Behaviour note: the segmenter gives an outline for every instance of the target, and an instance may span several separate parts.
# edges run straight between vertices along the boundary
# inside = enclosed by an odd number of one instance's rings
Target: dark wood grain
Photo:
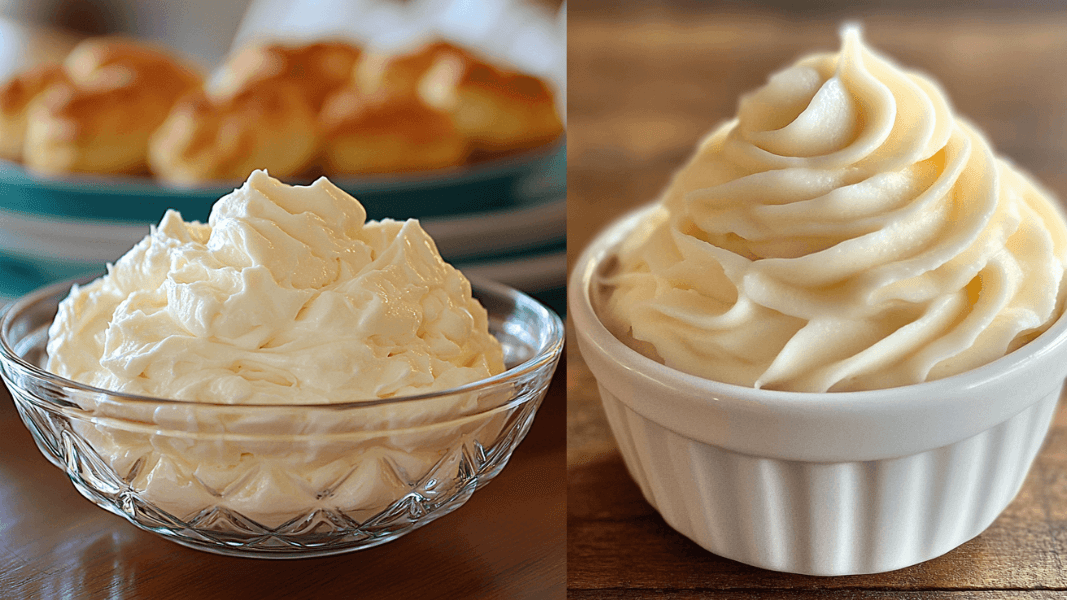
[[[64,474],[44,459],[20,421],[6,388],[0,387],[0,597],[5,600],[67,598],[229,599],[234,598],[475,598],[524,599],[563,598],[565,591],[565,363],[561,365],[531,430],[501,474],[457,511],[384,546],[326,558],[275,561],[226,557],[187,549],[139,529],[82,498]]]
[[[712,555],[670,528],[642,497],[613,444],[592,376],[572,343],[568,364],[568,596],[575,599],[702,598],[929,598],[974,599],[1067,598],[1067,411],[1062,406],[1049,437],[1019,496],[986,532],[947,555],[913,567],[879,575],[826,578],[793,575],[757,569]],[[811,16],[799,11],[775,12],[752,9],[753,4],[649,3],[628,8],[621,3],[572,1],[569,19],[569,76],[568,251],[572,261],[599,229],[622,212],[653,200],[711,127],[734,114],[738,95],[761,85],[769,75],[809,51],[837,49],[840,14]],[[941,83],[956,109],[984,130],[997,151],[1031,172],[1062,199],[1067,193],[1067,12],[1047,9],[1039,11],[949,13],[933,10],[864,14],[855,10],[846,16],[863,18],[867,42],[904,65],[926,71]]]

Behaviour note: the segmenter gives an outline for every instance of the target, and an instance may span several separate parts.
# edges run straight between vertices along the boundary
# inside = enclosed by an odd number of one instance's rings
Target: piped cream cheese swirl
[[[71,379],[113,391],[165,398],[227,404],[314,404],[348,402],[446,390],[504,371],[501,345],[488,331],[486,310],[472,297],[469,281],[439,256],[435,245],[417,221],[366,221],[366,211],[355,199],[323,178],[308,187],[288,186],[256,170],[242,187],[215,203],[207,224],[183,221],[178,213],[168,210],[158,227],[112,266],[106,276],[70,291],[50,329],[48,370]]]
[[[1003,159],[997,158],[978,130],[954,115],[941,89],[927,77],[902,69],[864,46],[856,27],[845,27],[841,53],[807,56],[740,100],[738,115],[704,140],[695,155],[674,178],[651,217],[620,247],[617,266],[603,281],[608,294],[601,315],[615,334],[638,350],[684,372],[727,383],[763,388],[811,392],[879,389],[938,379],[981,366],[1019,347],[1048,327],[1062,311],[1067,235],[1063,215],[1049,194]]]

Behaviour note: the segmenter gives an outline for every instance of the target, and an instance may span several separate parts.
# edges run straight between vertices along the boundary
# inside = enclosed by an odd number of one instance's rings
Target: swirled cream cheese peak
[[[362,205],[324,178],[307,187],[290,187],[257,170],[242,187],[215,203],[207,224],[183,222],[179,214],[169,210],[155,229],[92,284],[74,288],[61,305],[50,330],[48,370],[62,376],[109,390],[156,397],[217,403],[301,404],[346,402],[438,391],[485,378],[504,370],[500,344],[488,332],[486,310],[472,297],[469,282],[440,257],[432,240],[415,220],[368,222]]]
[[[636,349],[679,370],[718,381],[762,388],[815,392],[885,388],[938,379],[983,365],[1021,346],[1048,327],[1062,311],[1067,238],[1063,217],[1054,200],[1026,175],[995,154],[976,128],[954,115],[941,89],[931,79],[903,69],[864,46],[857,28],[845,28],[840,53],[807,56],[740,100],[737,118],[715,130],[671,182],[653,215],[620,247],[617,269],[603,280],[608,294],[602,316],[614,333]]]

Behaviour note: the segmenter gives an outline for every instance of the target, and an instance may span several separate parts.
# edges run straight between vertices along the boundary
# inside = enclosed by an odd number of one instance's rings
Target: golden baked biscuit
[[[168,50],[150,43],[123,37],[93,37],[80,42],[66,57],[64,66],[70,79],[80,86],[97,87],[119,87],[140,83],[150,83],[168,95],[180,95],[202,83],[200,75],[192,68],[180,62]]]
[[[468,145],[448,115],[427,106],[416,98],[403,98],[380,94],[367,96],[354,89],[345,89],[331,97],[324,107],[321,116],[325,132],[323,164],[326,173],[349,174],[375,174],[439,169],[464,164],[468,154]]]
[[[223,96],[232,96],[251,86],[257,86],[269,82],[283,80],[290,81],[300,90],[311,108],[317,114],[328,96],[346,84],[361,53],[359,48],[341,41],[329,41],[303,45],[268,44],[247,46],[241,50],[224,65],[213,87],[213,93]]]
[[[373,51],[365,52],[357,64],[353,75],[356,87],[362,94],[388,94],[393,96],[410,97],[416,96],[421,78],[441,58],[454,54],[458,59],[472,61],[476,60],[469,52],[451,43],[443,41],[435,41],[417,47],[411,52],[392,54]]]
[[[534,77],[510,71],[486,62],[467,50],[445,41],[437,41],[424,45],[412,52],[395,56],[367,53],[356,67],[355,77],[357,88],[366,93],[381,93],[400,97],[417,96],[428,105],[451,114],[458,130],[470,140],[476,149],[488,153],[504,152],[540,145],[557,138],[564,129],[555,108],[552,93],[543,81]]]
[[[543,80],[524,74],[508,71],[487,63],[454,54],[447,54],[440,57],[420,79],[418,91],[420,97],[429,105],[448,112],[459,130],[470,140],[476,149],[490,153],[506,152],[538,146],[558,138],[563,133],[563,126],[555,107],[552,93]]]
[[[139,92],[131,87],[92,89],[82,89],[70,83],[61,83],[50,88],[33,107],[30,113],[24,149],[24,161],[27,167],[47,174],[60,174],[73,172],[138,174],[144,171],[145,148],[138,141],[147,135],[134,110],[122,108],[137,105]]]
[[[120,38],[93,38],[78,45],[68,56],[64,66],[70,82],[54,86],[31,111],[24,148],[24,161],[28,168],[47,173],[88,172],[99,173],[142,173],[146,171],[148,142],[152,134],[166,118],[176,99],[202,84],[199,75],[160,49],[131,40]]]
[[[0,158],[17,161],[22,159],[24,141],[28,120],[29,108],[32,102],[40,96],[52,85],[66,80],[65,70],[59,64],[45,64],[22,72],[12,77],[0,87]]]
[[[243,181],[254,169],[266,169],[273,177],[290,178],[304,174],[316,155],[320,141],[316,117],[307,104],[301,90],[290,82],[274,81],[246,86],[239,93],[229,96],[210,95],[203,91],[197,91],[179,101],[170,115],[151,140],[149,158],[152,172],[163,180],[180,185],[192,185],[216,180]]]

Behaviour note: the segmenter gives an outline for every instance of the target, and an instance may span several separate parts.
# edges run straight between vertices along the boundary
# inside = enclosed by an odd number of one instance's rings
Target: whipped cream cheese
[[[448,390],[504,371],[502,345],[488,332],[487,312],[472,296],[469,282],[439,256],[433,242],[416,220],[368,222],[362,205],[324,178],[307,187],[290,187],[257,170],[240,189],[217,201],[206,224],[185,221],[171,211],[151,233],[91,284],[73,288],[49,330],[48,371],[107,390],[187,402],[116,400],[104,394],[78,394],[80,407],[92,417],[74,422],[76,431],[140,499],[169,514],[208,529],[248,529],[247,520],[265,527],[279,527],[322,511],[339,511],[356,520],[372,517],[412,491],[411,482],[429,478],[440,488],[458,468],[447,449],[462,443],[489,447],[507,424],[508,410],[490,410],[509,401],[508,392],[464,392],[393,402],[380,400]]]
[[[178,212],[168,211],[158,226],[96,281],[74,289],[62,304],[50,330],[48,369],[58,375],[108,390],[162,398],[231,404],[322,404],[401,396],[453,388],[503,371],[502,347],[488,332],[486,311],[472,298],[469,282],[438,255],[435,245],[416,220],[368,222],[359,202],[323,178],[308,187],[290,187],[257,170],[242,187],[215,203],[207,224],[183,222]]]
[[[940,87],[928,78],[902,68],[864,46],[857,27],[845,27],[841,52],[806,56],[740,100],[737,117],[712,132],[669,185],[650,219],[619,249],[617,266],[605,276],[601,316],[613,333],[639,351],[684,372],[727,383],[762,388],[810,392],[880,389],[942,378],[981,366],[1023,345],[1049,326],[1063,311],[1067,231],[1061,211],[1048,192],[993,151],[976,128],[954,114]]]

